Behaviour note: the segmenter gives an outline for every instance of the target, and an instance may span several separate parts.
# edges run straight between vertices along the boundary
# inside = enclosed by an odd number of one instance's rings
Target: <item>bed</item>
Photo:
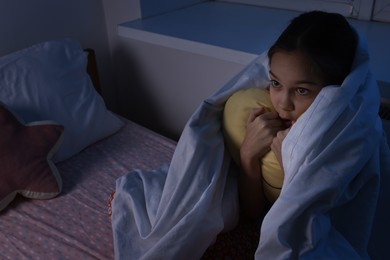
[[[210,231],[212,235],[205,237],[203,231],[208,232],[213,220],[221,222],[220,214],[223,210],[208,207],[214,205],[214,199],[222,199],[216,203],[230,202],[227,208],[232,207],[235,215],[237,209],[235,201],[234,182],[224,179],[231,160],[224,150],[219,119],[215,120],[223,108],[223,101],[236,89],[241,88],[240,75],[217,93],[201,104],[182,133],[182,137],[193,137],[178,143],[111,112],[105,106],[99,92],[99,85],[93,60],[93,50],[85,51],[75,39],[63,39],[55,41],[44,42],[0,58],[0,163],[1,167],[0,192],[0,259],[113,259],[120,256],[114,254],[115,244],[110,204],[114,195],[118,190],[118,178],[129,176],[133,179],[138,170],[143,173],[158,173],[158,169],[166,170],[179,166],[178,172],[171,174],[168,184],[176,186],[175,175],[181,173],[181,165],[196,167],[186,173],[199,177],[199,172],[210,174],[207,178],[200,177],[201,184],[206,179],[217,196],[201,196],[202,201],[207,198],[208,214],[201,214],[210,225],[203,225],[203,219],[191,219],[199,224],[199,237],[180,237],[185,242],[176,246],[177,251],[187,254],[205,241],[202,250],[195,250],[204,259],[252,259],[258,247],[260,231],[257,225],[243,220],[237,221],[226,230],[218,224],[220,229],[228,232]],[[198,204],[185,189],[185,194],[179,197],[185,211],[188,202]],[[163,229],[173,216],[167,215],[160,224]],[[188,183],[188,188],[198,189],[197,183]],[[207,117],[202,118],[202,112],[211,110]],[[256,65],[251,71],[242,73],[258,73]],[[201,142],[211,136],[214,142]],[[218,167],[222,167],[218,174],[212,171]],[[172,204],[174,213],[178,204]],[[185,156],[181,157],[181,151],[186,151]],[[194,156],[201,154],[210,156]],[[202,207],[199,212],[205,212]],[[127,236],[129,240],[135,237]],[[177,186],[182,187],[183,182]]]
[[[3,151],[0,155],[2,181],[0,179],[0,259],[115,259],[114,252],[111,216],[111,202],[115,189],[115,182],[119,177],[138,169],[147,171],[169,164],[176,147],[176,142],[127,119],[108,111],[100,95],[101,88],[93,49],[84,49],[77,40],[67,38],[39,43],[25,49],[0,57],[0,125],[10,124],[1,118],[10,117],[20,130],[38,127],[53,127],[55,135],[49,138],[48,129],[38,128],[36,135],[41,135],[44,141],[51,140],[51,145],[44,154],[37,154],[33,144],[29,143],[31,136],[22,142],[17,141],[20,137],[12,131],[6,139],[1,129],[2,140],[9,139],[8,146],[4,150],[4,142],[0,142]],[[240,223],[238,227],[231,232],[219,235],[216,243],[205,252],[203,259],[216,259],[228,255],[234,258],[248,259],[252,257],[257,246],[259,236],[257,227],[249,223]],[[35,164],[30,162],[26,163],[14,158],[21,157],[19,152],[30,149],[33,157],[41,157],[38,166],[43,175],[28,167],[25,174],[18,178],[20,168],[12,164]],[[48,180],[54,190],[33,190],[37,186],[45,186],[47,174],[54,178]],[[16,150],[10,155],[10,148]],[[23,178],[27,180],[27,184],[23,182]]]
[[[115,182],[116,178],[135,168],[142,168],[146,169],[156,167],[163,163],[168,163],[176,143],[130,121],[123,119],[125,123],[124,127],[113,135],[92,145],[73,157],[56,165],[62,177],[63,187],[61,194],[51,200],[33,200],[19,197],[8,206],[0,216],[0,231],[2,235],[0,239],[0,256],[6,259],[113,259],[112,236],[108,210],[108,202],[110,194],[115,190]]]
[[[23,124],[32,125],[31,120],[50,125],[64,125],[61,146],[65,145],[67,149],[56,148],[57,152],[48,154],[48,158],[51,163],[49,171],[54,175],[59,174],[56,178],[57,184],[60,188],[44,197],[45,191],[25,192],[32,187],[28,185],[19,188],[13,186],[15,182],[7,183],[4,179],[4,163],[2,167],[2,189],[12,186],[14,190],[1,197],[0,226],[0,259],[114,259],[112,231],[108,208],[108,201],[115,188],[115,179],[133,169],[152,169],[164,164],[168,164],[175,148],[176,142],[106,110],[103,101],[92,86],[92,77],[95,87],[99,85],[92,65],[88,70],[93,76],[89,77],[86,71],[88,55],[90,58],[88,64],[94,65],[92,51],[85,52],[77,41],[70,39],[41,43],[0,58],[1,89],[0,102]],[[70,110],[69,115],[51,115],[62,108]],[[41,85],[46,84],[59,93],[49,93],[47,87],[43,90]],[[25,95],[36,101],[19,100]],[[91,109],[85,107],[87,101],[95,107]],[[22,151],[28,144],[18,144]],[[19,175],[16,170],[10,170],[13,176]],[[103,132],[96,131],[96,128],[106,128]],[[14,93],[8,88],[19,88]],[[10,159],[3,157],[1,163]],[[68,133],[75,127],[75,133]],[[30,91],[33,85],[37,89]],[[59,100],[53,95],[60,95]],[[21,193],[32,198],[25,198]]]

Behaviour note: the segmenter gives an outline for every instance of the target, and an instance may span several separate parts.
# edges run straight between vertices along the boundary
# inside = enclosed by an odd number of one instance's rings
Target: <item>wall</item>
[[[1,37],[0,48],[0,55],[15,51],[43,41],[67,37],[71,37],[79,40],[83,47],[90,47],[95,49],[97,55],[99,71],[103,85],[103,92],[105,92],[112,79],[110,68],[110,55],[108,45],[106,26],[104,20],[104,13],[101,1],[91,0],[68,0],[64,1],[58,0],[0,0],[0,33]]]
[[[118,100],[121,105],[121,114],[169,137],[177,139],[181,133],[188,119],[202,101],[224,84],[240,70],[243,66],[204,56],[138,41],[122,38],[120,42],[120,48],[114,57],[117,66],[116,75],[118,82],[117,86]]]
[[[141,14],[143,18],[170,11],[175,9],[187,7],[187,6],[195,4],[202,2],[204,2],[207,0],[163,0],[165,1],[157,0],[142,0],[140,4],[141,10]]]
[[[117,24],[137,19],[141,17],[139,0],[103,0],[114,71],[115,79],[115,111],[122,115],[171,138],[178,139],[188,119],[200,103],[204,99],[226,82],[241,69],[242,65],[226,62],[213,58],[146,43],[122,37],[117,35]]]
[[[137,19],[141,17],[140,9],[139,0],[101,0],[103,5],[106,30],[107,30],[107,35],[109,46],[111,61],[110,65],[113,71],[113,76],[109,90],[107,90],[106,95],[106,100],[114,112],[118,113],[123,114],[121,110],[121,105],[117,98],[120,93],[117,89],[116,85],[126,84],[125,82],[119,83],[117,70],[121,68],[117,64],[117,57],[114,61],[113,57],[114,53],[119,53],[119,57],[122,51],[122,47],[119,46],[117,32],[117,24],[128,21]]]

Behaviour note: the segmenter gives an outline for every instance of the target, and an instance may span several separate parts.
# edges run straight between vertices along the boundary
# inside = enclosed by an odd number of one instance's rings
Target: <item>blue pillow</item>
[[[0,58],[0,101],[4,103],[18,115],[26,123],[34,121],[52,120],[64,126],[63,142],[52,159],[56,162],[64,160],[76,154],[89,145],[118,131],[123,125],[123,121],[107,109],[101,96],[96,92],[86,71],[87,57],[77,40],[67,39],[43,42]]]

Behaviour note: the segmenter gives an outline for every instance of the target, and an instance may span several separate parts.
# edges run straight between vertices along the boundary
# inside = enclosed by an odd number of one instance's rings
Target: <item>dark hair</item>
[[[268,52],[268,56],[271,62],[272,55],[276,52],[281,51],[293,52],[291,51],[300,51],[310,59],[318,71],[320,77],[323,81],[325,85],[336,84],[341,84],[350,71],[355,54],[357,42],[357,37],[355,32],[349,24],[345,17],[339,14],[333,13],[328,13],[320,11],[312,11],[304,13],[293,19],[287,28],[283,32]]]

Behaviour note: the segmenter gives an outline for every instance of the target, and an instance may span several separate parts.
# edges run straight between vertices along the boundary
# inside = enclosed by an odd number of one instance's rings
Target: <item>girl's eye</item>
[[[297,88],[296,91],[298,94],[304,96],[304,95],[308,95],[309,94],[309,90],[304,88]]]
[[[270,83],[272,87],[277,87],[275,88],[280,87],[280,83],[279,82],[275,80],[271,80]]]

